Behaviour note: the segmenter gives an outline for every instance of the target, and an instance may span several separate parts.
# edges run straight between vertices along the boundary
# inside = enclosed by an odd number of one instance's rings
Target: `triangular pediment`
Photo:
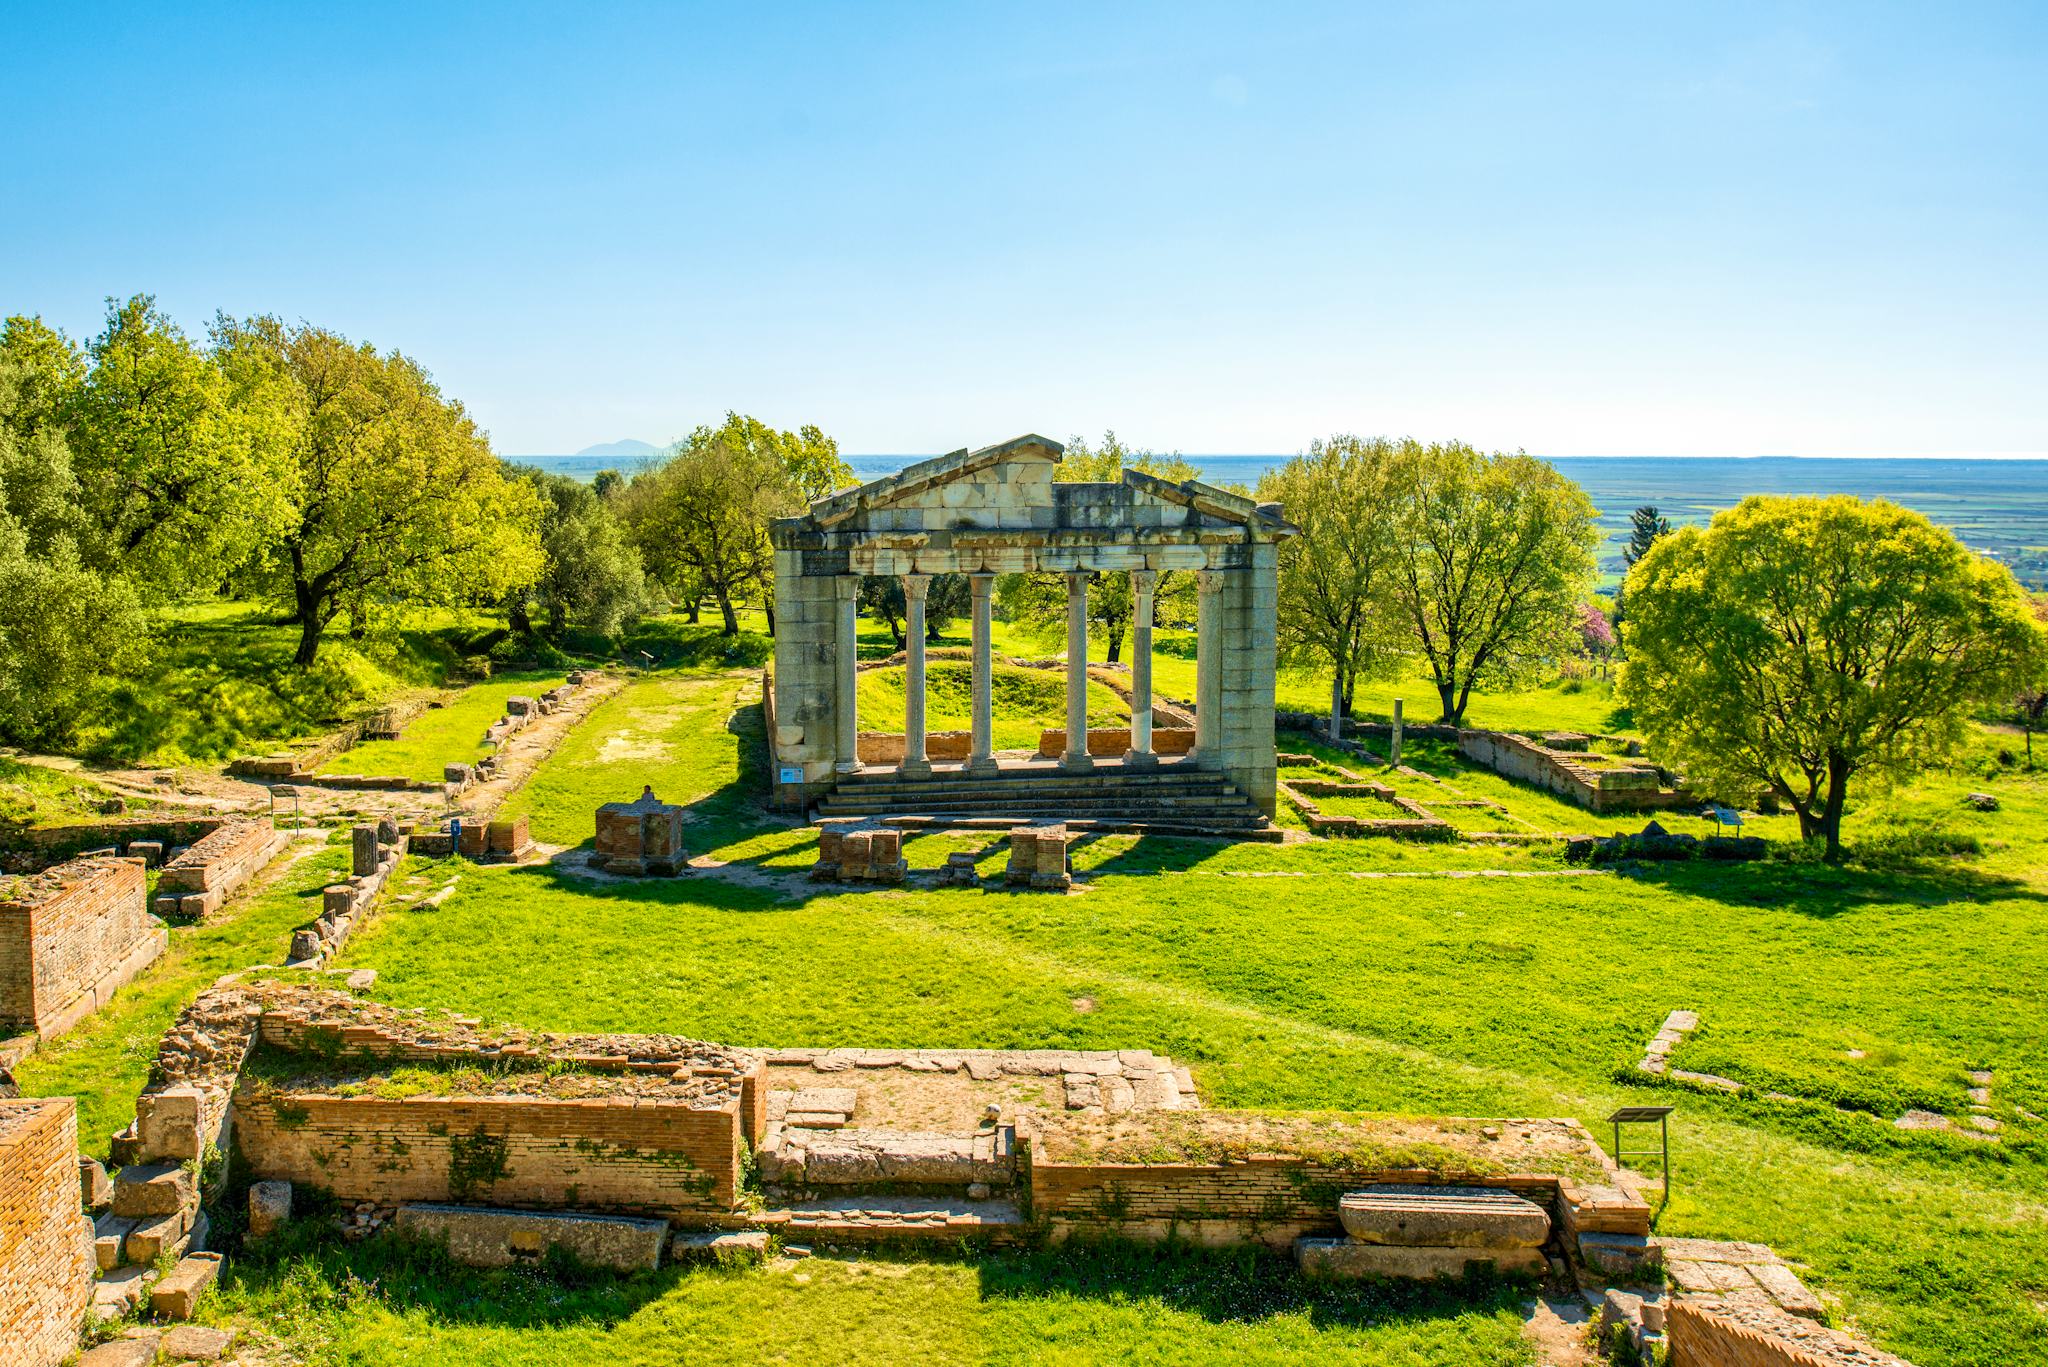
[[[810,514],[821,526],[832,526],[862,511],[928,502],[943,485],[963,483],[1000,484],[1008,482],[1001,467],[1012,466],[1034,474],[1018,483],[1050,481],[1050,469],[1062,460],[1065,445],[1036,434],[1026,434],[1008,441],[977,449],[963,449],[907,466],[894,474],[834,494],[811,505]]]

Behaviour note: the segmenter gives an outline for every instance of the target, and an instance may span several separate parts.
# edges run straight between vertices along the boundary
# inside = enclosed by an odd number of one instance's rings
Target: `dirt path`
[[[1571,1298],[1539,1298],[1526,1307],[1524,1334],[1537,1345],[1543,1367],[1587,1367],[1601,1360],[1591,1347],[1591,1315],[1584,1302]]]

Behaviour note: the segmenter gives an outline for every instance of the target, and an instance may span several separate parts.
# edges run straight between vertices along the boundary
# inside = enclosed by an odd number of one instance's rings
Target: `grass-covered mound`
[[[0,825],[33,826],[56,825],[93,818],[108,792],[87,779],[59,770],[0,756]]]
[[[323,774],[394,775],[439,783],[445,764],[456,762],[474,763],[488,752],[482,741],[488,727],[503,714],[506,699],[515,695],[536,696],[565,682],[564,674],[548,670],[522,670],[499,674],[464,688],[442,706],[431,708],[411,720],[397,740],[363,742],[330,758],[316,770]]]
[[[1042,729],[1065,727],[1067,690],[1065,671],[1026,668],[1009,664],[995,664],[991,676],[991,706],[994,749],[1037,749]],[[927,663],[926,699],[928,731],[970,730],[972,722],[972,676],[970,663],[940,658]],[[857,696],[858,724],[863,731],[902,732],[905,726],[904,697],[907,673],[901,665],[861,671]],[[1088,687],[1089,727],[1110,728],[1129,726],[1129,708],[1116,694],[1092,679]]]

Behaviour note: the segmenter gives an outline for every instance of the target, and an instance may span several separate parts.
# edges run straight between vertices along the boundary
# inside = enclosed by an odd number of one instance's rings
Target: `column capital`
[[[1155,591],[1160,572],[1150,569],[1135,569],[1129,572],[1134,594],[1149,595]]]
[[[1197,590],[1203,595],[1212,595],[1222,589],[1224,578],[1224,571],[1212,569],[1196,570]]]
[[[1083,592],[1094,572],[1087,570],[1071,570],[1064,572],[1070,595],[1079,592]]]
[[[998,576],[992,571],[981,570],[969,572],[966,576],[969,580],[971,591],[978,593],[987,593],[991,589],[994,579]]]
[[[907,601],[923,601],[927,594],[932,576],[928,574],[918,573],[908,573],[900,576]]]

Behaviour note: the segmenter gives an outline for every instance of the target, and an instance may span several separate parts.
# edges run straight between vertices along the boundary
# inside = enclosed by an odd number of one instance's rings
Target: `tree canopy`
[[[636,475],[619,494],[621,507],[648,572],[678,598],[710,593],[721,612],[724,635],[738,634],[737,604],[758,595],[772,613],[772,551],[767,537],[770,520],[799,512],[807,503],[851,482],[851,472],[839,455],[836,442],[813,426],[782,433],[751,417],[729,412],[720,427],[700,426],[676,444],[665,463]]]
[[[222,317],[213,330],[225,373],[244,394],[272,394],[285,415],[283,448],[289,454],[288,519],[257,563],[256,582],[301,629],[296,664],[311,664],[326,628],[345,611],[354,630],[368,630],[380,613],[407,606],[500,600],[513,587],[532,583],[542,572],[541,499],[529,482],[507,478],[484,436],[457,401],[446,399],[423,368],[399,352],[382,353],[310,324],[288,327],[272,317],[236,322]]]
[[[597,488],[568,477],[521,466],[509,466],[508,473],[532,485],[542,498],[540,535],[545,567],[532,584],[513,586],[506,604],[513,630],[531,630],[533,613],[541,613],[549,631],[559,633],[570,625],[606,636],[614,635],[638,619],[649,605],[641,557],[619,515]]]
[[[1312,442],[1308,451],[1261,478],[1257,496],[1262,501],[1279,502],[1300,534],[1280,544],[1277,610],[1281,658],[1298,666],[1329,666],[1332,671],[1332,735],[1340,735],[1342,718],[1350,709],[1357,679],[1383,673],[1395,663],[1404,640],[1391,598],[1396,536],[1394,513],[1400,468],[1400,449],[1391,441],[1343,434]]]
[[[1513,686],[1527,681],[1571,652],[1579,624],[1577,610],[1594,572],[1595,509],[1583,490],[1546,463],[1520,452],[1485,454],[1461,442],[1425,445],[1406,439],[1400,443],[1393,598],[1412,629],[1415,647],[1433,674],[1444,724],[1460,725],[1473,688]]]
[[[1829,860],[1841,858],[1840,824],[1852,777],[1883,783],[1936,761],[1954,748],[1974,707],[2004,701],[2039,672],[2048,643],[2010,571],[1971,552],[1921,515],[1886,502],[1836,498],[1751,497],[1702,528],[1687,527],[1660,538],[1629,572],[1621,692],[1657,753],[1707,789],[1733,795],[1767,788],[1797,812],[1804,838],[1823,840]]]

